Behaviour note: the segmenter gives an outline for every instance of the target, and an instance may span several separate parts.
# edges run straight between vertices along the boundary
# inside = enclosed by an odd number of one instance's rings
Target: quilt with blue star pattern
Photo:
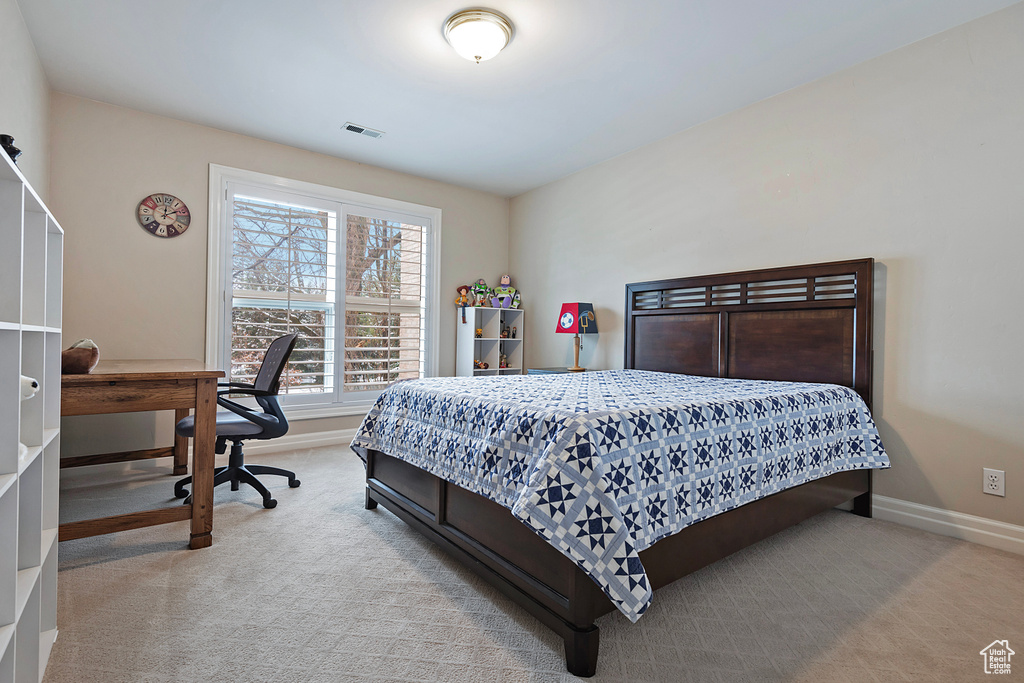
[[[835,385],[724,379],[631,370],[568,374],[440,378],[398,382],[381,395],[363,421],[351,445],[384,452],[499,503],[585,571],[629,620],[636,621],[651,604],[652,591],[638,553],[662,538],[709,517],[788,488],[841,471],[890,467],[868,407],[854,390]]]

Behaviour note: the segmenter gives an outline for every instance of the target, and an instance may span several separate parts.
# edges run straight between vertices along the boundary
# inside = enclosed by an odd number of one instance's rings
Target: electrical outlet
[[[1005,496],[1005,472],[1002,470],[983,468],[983,493],[999,496]]]

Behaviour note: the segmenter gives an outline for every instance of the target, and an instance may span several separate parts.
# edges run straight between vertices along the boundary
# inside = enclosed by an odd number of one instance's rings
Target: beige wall
[[[530,365],[556,365],[569,360],[569,341],[552,332],[560,301],[594,301],[602,334],[583,355],[588,364],[601,368],[622,367],[624,287],[627,282],[871,256],[877,259],[875,416],[895,467],[875,478],[878,494],[1024,525],[1024,322],[1020,270],[1024,239],[1024,3],[686,131],[512,199],[510,214],[510,269],[526,292],[544,292],[528,306],[527,356]],[[1006,499],[981,494],[982,466],[1006,469]]]
[[[38,194],[46,201],[48,197],[49,134],[48,130],[49,86],[16,0],[0,0],[0,106],[0,134],[11,134],[15,139],[15,145],[24,152],[17,164]]]
[[[53,93],[51,101],[52,122],[51,209],[65,230],[64,338],[69,342],[86,336],[95,340],[106,358],[204,358],[205,352],[208,181],[211,162],[440,208],[442,212],[441,301],[454,300],[456,285],[482,276],[493,281],[506,270],[508,203],[506,198],[63,94]],[[146,447],[146,441],[170,439],[170,419],[139,421],[128,434],[115,438],[92,417],[66,421],[65,454]],[[187,233],[170,241],[153,237],[139,227],[134,216],[138,201],[154,192],[169,192],[186,202],[194,218]],[[454,372],[454,306],[441,306],[440,373]],[[292,434],[357,426],[359,417],[294,422]]]

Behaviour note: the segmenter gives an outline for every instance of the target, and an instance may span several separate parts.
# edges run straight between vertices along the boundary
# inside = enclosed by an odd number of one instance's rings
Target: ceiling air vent
[[[370,137],[375,139],[383,136],[385,132],[361,126],[350,122],[347,122],[343,127],[344,130]]]

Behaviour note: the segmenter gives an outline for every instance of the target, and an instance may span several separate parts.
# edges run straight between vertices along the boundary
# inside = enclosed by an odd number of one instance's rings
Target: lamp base
[[[579,353],[581,345],[581,341],[578,332],[574,337],[574,365],[567,368],[568,372],[581,372],[585,371],[585,368],[579,366]]]

